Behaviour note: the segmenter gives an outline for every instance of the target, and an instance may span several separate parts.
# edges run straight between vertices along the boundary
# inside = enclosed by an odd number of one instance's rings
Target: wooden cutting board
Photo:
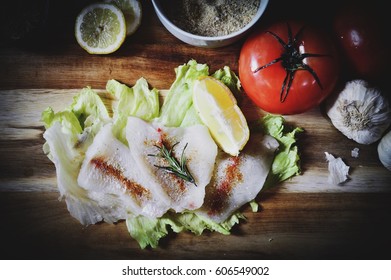
[[[378,160],[376,145],[360,145],[348,139],[335,129],[319,107],[303,114],[285,117],[288,124],[301,127],[306,131],[299,136],[298,144],[301,156],[302,173],[259,196],[260,211],[254,214],[248,206],[243,209],[246,219],[228,236],[207,232],[198,237],[190,233],[171,234],[161,241],[159,248],[142,250],[129,235],[124,222],[113,225],[104,223],[83,228],[69,213],[64,201],[60,201],[56,183],[56,169],[42,151],[44,126],[40,119],[42,111],[51,105],[56,112],[71,103],[74,95],[83,87],[89,85],[98,90],[103,89],[108,79],[112,78],[131,85],[140,77],[145,77],[153,87],[160,89],[169,88],[175,77],[174,68],[192,59],[211,65],[210,73],[228,64],[235,72],[242,41],[222,49],[210,50],[192,47],[181,42],[168,33],[158,20],[149,1],[143,1],[143,20],[139,30],[114,54],[103,56],[89,55],[78,46],[73,36],[74,15],[79,9],[69,9],[68,1],[56,1],[51,8],[52,21],[45,41],[38,44],[0,45],[0,234],[3,241],[0,246],[0,256],[4,259],[331,259],[371,259],[388,258],[391,245],[389,223],[391,215],[391,172],[385,169]],[[324,152],[341,157],[350,168],[350,180],[342,186],[335,186],[328,183],[328,172]],[[302,6],[282,0],[271,1],[264,20],[274,19],[282,15],[280,7],[285,7],[287,12]],[[250,103],[245,101],[241,108],[250,121],[264,114]],[[353,158],[350,151],[359,147],[359,158]]]

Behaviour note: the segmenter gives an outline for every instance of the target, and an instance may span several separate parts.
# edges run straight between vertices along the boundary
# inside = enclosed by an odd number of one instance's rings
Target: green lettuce
[[[83,128],[88,127],[95,127],[94,130],[96,131],[100,129],[99,125],[104,121],[107,122],[109,119],[109,114],[103,102],[97,93],[89,87],[81,89],[80,93],[73,98],[73,102],[69,108],[75,115],[78,119],[80,123]]]
[[[150,121],[159,116],[160,109],[159,98],[159,94],[158,90],[154,88],[150,90],[147,82],[145,78],[141,78],[136,81],[135,86],[130,87],[115,80],[109,80],[106,85],[106,89],[110,94],[114,95],[117,102],[113,104],[113,134],[121,141],[126,144],[125,129],[127,122],[127,118],[130,116],[135,116],[147,121]]]
[[[126,225],[130,236],[134,238],[138,243],[142,249],[146,248],[148,246],[155,248],[158,246],[160,239],[164,237],[169,233],[167,225],[171,225],[175,232],[179,233],[182,229],[169,219],[163,218],[151,218],[143,216],[139,216],[135,217],[131,216],[126,219]]]
[[[146,248],[148,246],[155,248],[158,246],[160,239],[168,235],[170,231],[177,233],[185,231],[189,231],[196,235],[200,235],[205,231],[203,230],[215,231],[225,235],[229,235],[232,227],[236,224],[238,224],[240,219],[245,219],[244,215],[238,212],[233,215],[223,223],[217,223],[191,212],[176,213],[168,212],[160,218],[150,218],[143,216],[131,216],[126,221],[127,228],[131,237],[137,241],[142,249]]]
[[[41,116],[41,120],[43,121],[45,128],[46,129],[50,128],[53,124],[57,122],[61,124],[64,128],[64,133],[75,135],[82,132],[83,129],[79,120],[73,112],[69,110],[64,111],[57,113],[55,113],[53,109],[49,107],[42,112]]]
[[[115,119],[121,116],[133,116],[138,117],[144,120],[149,121],[159,116],[159,94],[158,90],[154,88],[150,90],[147,80],[143,78],[138,79],[133,87],[129,87],[113,79],[108,81],[106,85],[106,90],[110,93],[114,95],[118,101],[116,105],[113,108],[113,118]]]
[[[173,127],[185,126],[192,124],[200,123],[198,117],[195,113],[195,110],[191,109],[193,103],[192,100],[192,89],[195,81],[200,77],[209,75],[209,67],[205,64],[199,64],[194,60],[190,60],[187,64],[181,65],[175,69],[176,76],[175,80],[171,86],[162,106],[159,121],[166,126]]]
[[[279,142],[280,146],[272,164],[272,166],[263,188],[264,190],[277,185],[281,182],[300,174],[300,158],[297,145],[296,144],[298,134],[304,131],[299,127],[290,127],[285,124],[285,120],[282,116],[278,115],[267,114],[257,123],[264,133],[273,136]]]
[[[110,118],[107,109],[98,94],[89,87],[85,87],[78,94],[74,96],[72,104],[64,110],[56,113],[54,111],[51,107],[46,108],[41,115],[41,120],[43,121],[46,131],[57,123],[60,125],[62,134],[69,136],[75,149],[83,148],[81,152],[84,152],[102,126],[108,122]],[[50,150],[49,143],[45,143],[44,146],[50,157]]]
[[[228,66],[224,66],[223,69],[219,69],[211,76],[223,82],[230,90],[233,94],[237,100],[239,104],[243,98],[243,94],[241,90],[241,83],[239,79],[235,73]]]

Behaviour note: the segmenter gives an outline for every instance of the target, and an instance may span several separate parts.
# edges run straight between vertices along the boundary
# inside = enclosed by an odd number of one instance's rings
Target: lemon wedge
[[[79,45],[89,53],[92,54],[108,54],[114,52],[121,46],[125,39],[126,35],[126,27],[124,14],[118,7],[113,4],[105,3],[96,3],[88,6],[83,9],[76,18],[75,29],[75,36]]]
[[[195,81],[193,91],[193,104],[201,120],[209,129],[212,136],[221,149],[230,155],[237,156],[248,141],[250,133],[246,119],[238,105],[234,96],[228,87],[220,81],[210,76],[205,76]]]
[[[106,0],[103,2],[115,4],[123,13],[125,18],[126,26],[126,35],[129,36],[133,34],[138,28],[141,24],[142,14],[142,9],[141,2],[138,0]]]

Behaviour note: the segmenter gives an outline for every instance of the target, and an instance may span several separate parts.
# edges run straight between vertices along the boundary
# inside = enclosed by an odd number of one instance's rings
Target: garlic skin
[[[333,101],[329,103],[326,112],[333,125],[348,138],[353,140],[360,144],[371,144],[380,139],[385,131],[391,123],[391,113],[388,101],[377,89],[369,87],[366,81],[362,80],[353,80],[346,83],[344,90]]]
[[[328,163],[328,172],[329,170],[328,182],[335,185],[342,185],[347,181],[349,180],[349,171],[350,167],[343,162],[342,158],[338,157],[339,158],[335,158],[331,153],[325,152],[326,159]]]
[[[391,171],[391,131],[388,132],[388,133],[383,136],[379,143],[377,148],[379,159],[384,166],[389,170]]]

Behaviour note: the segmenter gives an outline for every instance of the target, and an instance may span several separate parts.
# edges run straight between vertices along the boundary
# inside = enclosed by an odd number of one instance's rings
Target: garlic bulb
[[[391,171],[391,131],[388,132],[388,133],[383,136],[378,145],[377,151],[378,149],[378,155],[381,162],[387,169]]]
[[[366,81],[362,80],[354,80],[347,83],[344,89],[328,106],[327,114],[334,126],[346,136],[360,144],[370,144],[378,141],[389,126],[391,122],[391,114],[389,105],[387,99],[383,96],[379,90],[369,87]]]

